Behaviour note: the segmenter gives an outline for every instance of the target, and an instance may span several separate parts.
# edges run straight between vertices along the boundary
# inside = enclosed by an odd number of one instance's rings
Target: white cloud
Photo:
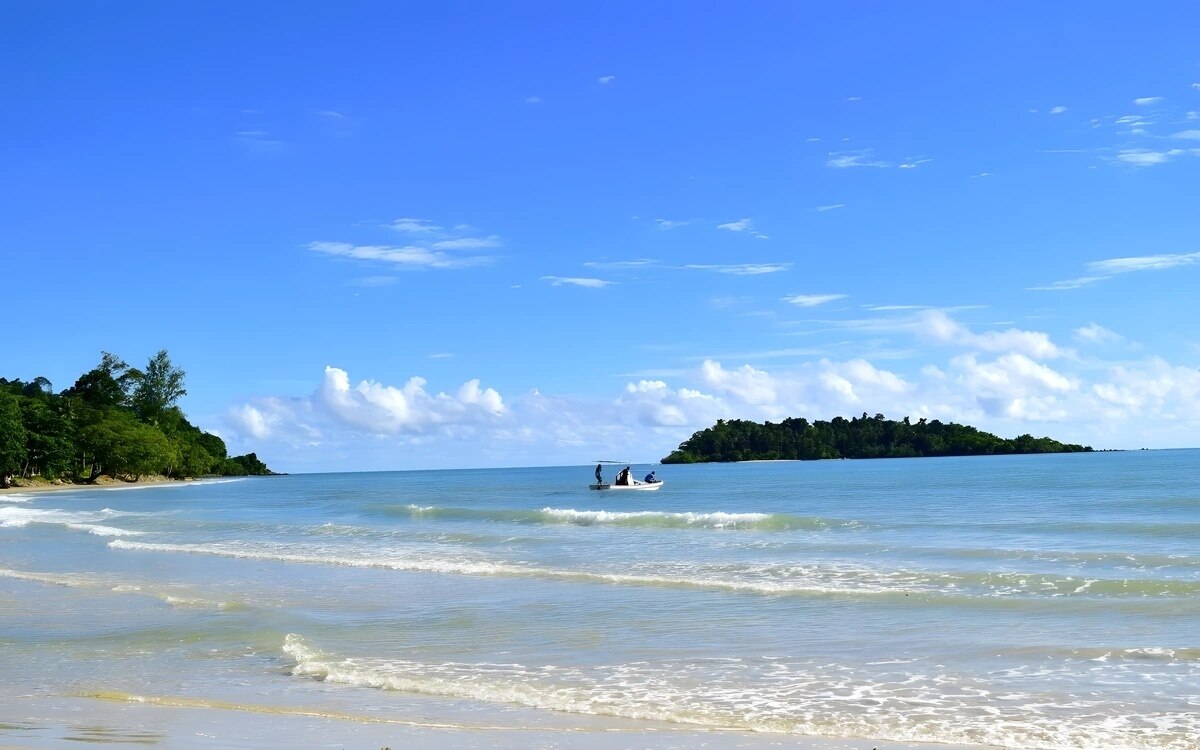
[[[428,235],[441,235],[443,228],[427,220],[415,218],[401,218],[395,220],[388,225],[393,230],[406,234],[423,236]]]
[[[898,164],[899,169],[912,169],[922,164],[931,162],[933,159],[925,158],[920,158],[914,159]]]
[[[826,166],[834,168],[848,168],[861,167],[884,168],[892,166],[889,162],[876,159],[870,149],[854,151],[838,152],[831,152],[826,162]]]
[[[1182,266],[1190,265],[1200,262],[1200,251],[1186,254],[1167,254],[1118,258],[1089,262],[1087,266],[1088,270],[1094,273],[1111,276],[1116,274],[1148,270],[1162,270]]]
[[[452,256],[447,253],[417,246],[398,247],[386,246],[358,246],[340,242],[311,242],[308,247],[313,251],[329,255],[359,260],[386,263],[405,268],[459,269],[490,262],[491,259],[483,256]]]
[[[1193,121],[1200,120],[1200,111],[1188,111],[1186,114],[1186,120]]]
[[[1051,358],[1059,356],[1061,352],[1051,341],[1047,333],[1012,328],[1004,331],[987,331],[983,333],[975,333],[940,310],[930,310],[919,314],[916,319],[915,332],[919,338],[934,343],[952,345],[992,352],[1010,351],[1040,358]]]
[[[385,226],[390,229],[406,236],[405,245],[359,245],[343,242],[317,241],[309,244],[309,249],[319,253],[356,260],[388,264],[404,268],[460,269],[488,263],[494,259],[485,255],[457,253],[453,251],[473,251],[497,247],[502,244],[498,236],[471,236],[473,228],[459,224],[449,230],[428,220],[410,217],[397,219]]]
[[[454,356],[452,353],[442,352],[428,354],[428,358],[433,359],[444,359],[451,358]]]
[[[1139,148],[1120,150],[1117,157],[1119,161],[1141,167],[1159,165],[1167,162],[1176,157],[1187,153],[1182,149],[1171,149],[1164,151],[1155,151]]]
[[[320,110],[315,113],[322,117],[334,120],[346,120],[346,115],[333,110]]]
[[[1030,290],[1052,291],[1076,289],[1126,273],[1151,270],[1163,270],[1176,267],[1191,265],[1200,261],[1200,252],[1184,254],[1168,254],[1148,256],[1137,256],[1102,260],[1086,263],[1086,270],[1092,275],[1056,282],[1043,286],[1029,287]]]
[[[554,286],[559,286],[570,285],[588,288],[601,288],[616,283],[616,282],[594,278],[570,277],[548,276],[541,276],[541,280],[550,282]]]
[[[704,270],[733,275],[760,275],[787,271],[790,267],[791,263],[766,263],[762,264],[687,264],[682,268],[696,270]]]
[[[631,259],[633,260],[615,261],[588,261],[583,263],[584,267],[609,269],[618,268],[632,268],[656,265],[659,261],[652,259]]]
[[[849,295],[841,294],[821,294],[809,295],[797,294],[784,297],[782,301],[802,307],[813,307],[837,300],[846,298]]]
[[[615,80],[615,75],[606,75],[598,78],[598,83],[605,85]]]
[[[845,101],[850,102],[855,102],[862,101],[862,97],[858,96],[850,96],[846,97]]]
[[[527,96],[523,101],[527,104],[537,104],[542,102],[542,99],[538,96]]]
[[[1065,106],[1059,105],[1051,108],[1049,114],[1054,115],[1065,113],[1069,109]]]
[[[728,367],[711,357],[694,369],[642,376],[607,397],[554,396],[532,386],[511,400],[471,379],[456,389],[434,393],[419,376],[395,387],[365,379],[355,384],[344,371],[330,366],[311,395],[297,398],[261,397],[228,410],[220,429],[232,450],[253,450],[279,470],[336,470],[583,463],[618,446],[630,458],[655,460],[691,434],[721,418],[778,421],[789,416],[820,420],[880,412],[895,420],[905,416],[966,423],[1008,438],[1027,432],[1103,447],[1185,447],[1200,444],[1200,371],[1155,358],[1097,368],[1097,362],[1063,358],[1055,369],[1022,352],[1004,351],[989,355],[968,352],[938,363],[913,364],[909,374],[882,368],[863,358],[810,360],[778,371],[749,366]],[[1085,336],[1108,337],[1093,323]]]
[[[1200,140],[1200,129],[1190,129],[1175,133],[1171,136],[1177,139],[1196,140]],[[1192,113],[1189,114],[1189,119],[1196,119],[1190,117]]]
[[[502,245],[499,237],[494,235],[486,237],[464,237],[434,241],[431,245],[431,247],[438,250],[465,250],[494,248]]]
[[[1148,106],[1160,103],[1165,99],[1163,97],[1155,96],[1149,97],[1141,97],[1133,100],[1133,104],[1140,106]]]
[[[815,207],[815,210],[819,212],[825,212],[845,207],[845,204],[839,203],[835,204],[822,205]]]
[[[1102,344],[1115,343],[1123,341],[1122,336],[1096,323],[1092,323],[1087,326],[1078,328],[1074,330],[1074,335],[1077,340],[1092,343]]]
[[[768,237],[757,230],[752,219],[746,218],[717,225],[717,228],[737,233],[746,233],[760,239],[767,239]]]
[[[686,226],[691,223],[690,221],[680,220],[654,219],[656,228],[663,230],[668,230]]]

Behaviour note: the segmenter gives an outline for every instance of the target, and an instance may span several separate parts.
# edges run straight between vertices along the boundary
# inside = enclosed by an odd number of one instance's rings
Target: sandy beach
[[[94,484],[65,482],[61,483],[45,482],[31,482],[27,480],[15,480],[24,483],[6,488],[0,488],[0,496],[61,491],[69,490],[98,489],[117,487],[146,487],[160,485],[180,485],[203,480],[189,479],[172,479],[159,476],[133,481],[128,481],[102,476]]]

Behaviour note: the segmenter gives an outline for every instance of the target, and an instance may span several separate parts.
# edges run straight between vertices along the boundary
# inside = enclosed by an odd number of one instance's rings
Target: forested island
[[[969,426],[921,418],[915,424],[907,417],[900,421],[888,420],[880,413],[870,418],[865,412],[860,419],[836,417],[830,421],[809,421],[803,418],[788,418],[779,423],[768,422],[764,424],[743,420],[718,420],[714,426],[697,432],[661,461],[665,464],[675,463],[724,462],[755,460],[796,460],[923,457],[1076,452],[1092,452],[1092,447],[1062,443],[1047,437],[1035,438],[1028,434],[1012,439],[1005,439]]]
[[[0,486],[8,486],[13,477],[92,483],[105,476],[136,481],[143,476],[158,475],[168,478],[262,475],[274,473],[253,453],[229,458],[223,439],[191,425],[175,403],[186,394],[183,369],[174,366],[164,349],[151,358],[144,369],[132,368],[118,357],[104,351],[99,365],[78,378],[71,387],[55,394],[50,381],[40,376],[28,382],[0,377]]]

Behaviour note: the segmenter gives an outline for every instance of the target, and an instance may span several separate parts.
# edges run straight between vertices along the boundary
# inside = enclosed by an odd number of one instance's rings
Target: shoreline
[[[192,483],[204,480],[200,478],[191,478],[175,479],[159,476],[133,481],[120,480],[105,476],[93,483],[81,483],[65,482],[58,484],[49,482],[24,485],[16,485],[6,488],[0,488],[0,496],[7,495],[50,492],[68,490],[78,490],[117,487],[138,487],[158,485]]]

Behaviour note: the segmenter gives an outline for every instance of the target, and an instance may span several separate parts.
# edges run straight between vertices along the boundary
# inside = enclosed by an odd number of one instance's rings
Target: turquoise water
[[[117,490],[84,490],[0,497],[0,707],[0,744],[48,718],[28,707],[66,695],[122,694],[311,707],[383,717],[436,719],[457,726],[638,727],[682,726],[810,736],[1027,748],[1200,749],[1200,450],[976,458],[762,463],[655,467],[666,485],[656,493],[589,492],[593,467],[309,475]]]

